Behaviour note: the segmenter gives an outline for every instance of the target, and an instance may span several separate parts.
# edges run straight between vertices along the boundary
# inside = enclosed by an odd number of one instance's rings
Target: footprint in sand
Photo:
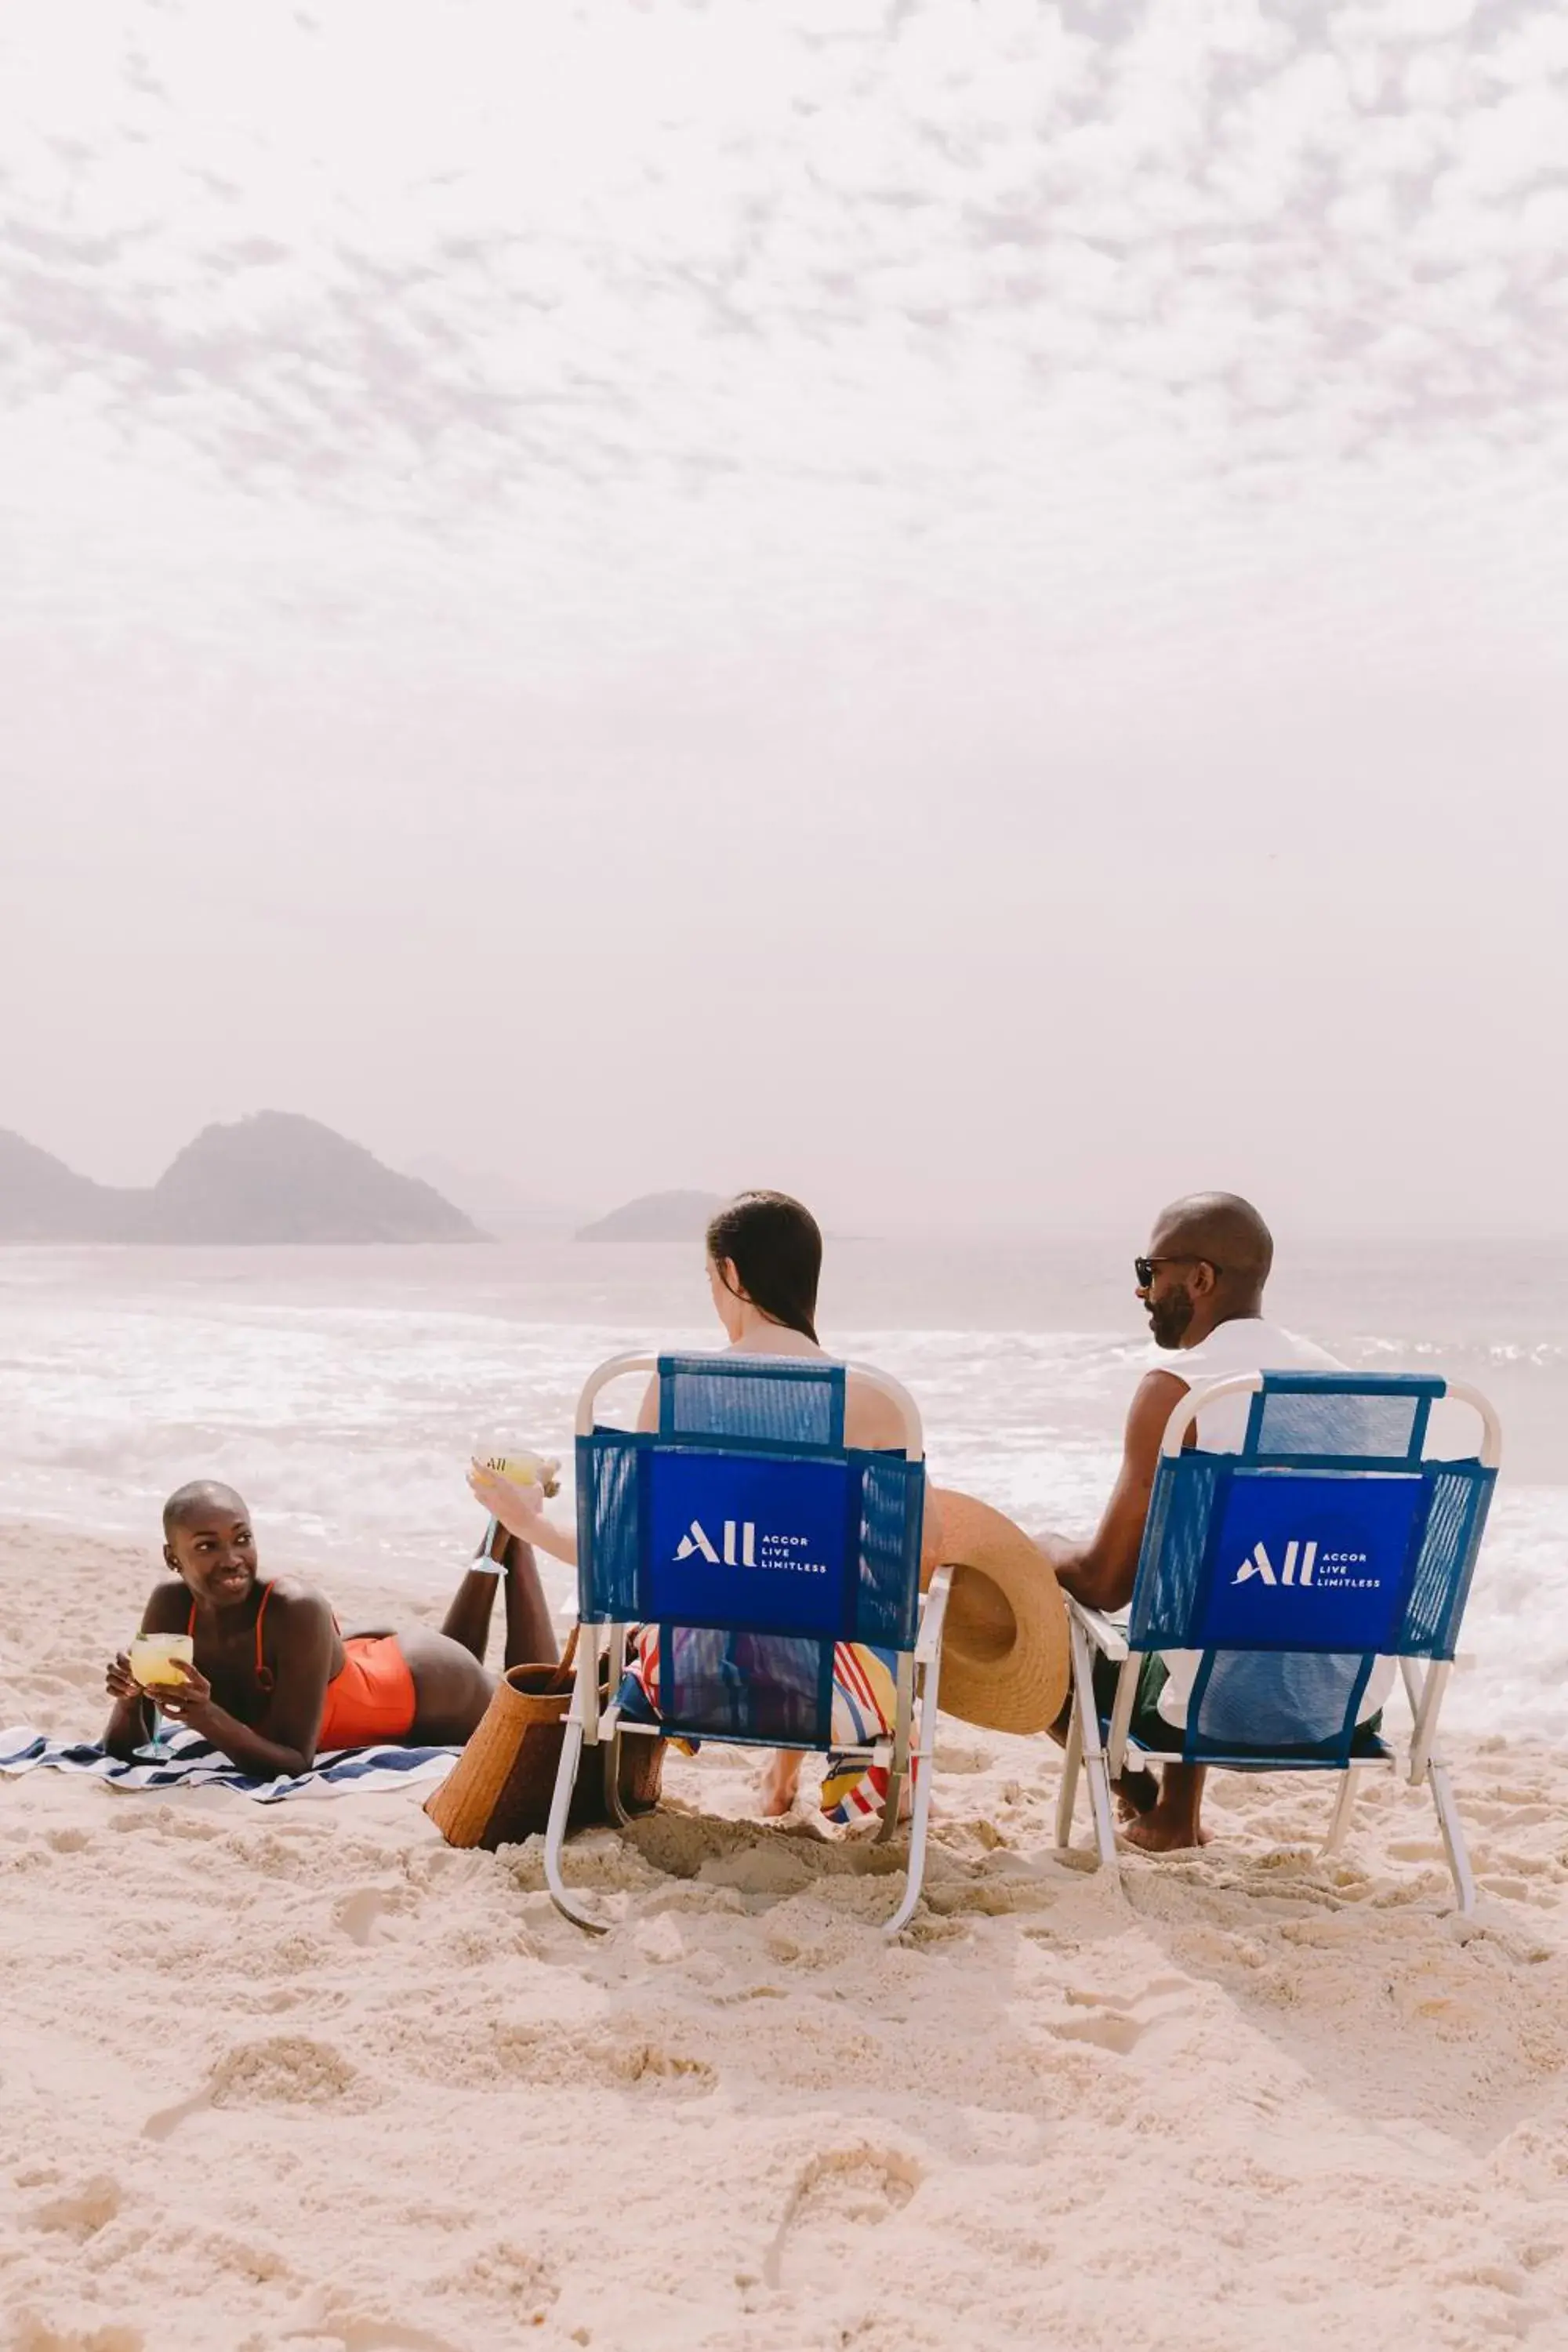
[[[863,2228],[880,2226],[909,2204],[922,2179],[919,2165],[899,2151],[864,2145],[820,2152],[805,2166],[762,2265],[762,2283],[774,2290],[784,2284],[785,2273],[820,2263],[836,2267],[848,2255],[852,2237]]]
[[[390,1886],[372,1885],[359,1886],[339,1899],[332,1910],[332,1922],[339,1931],[362,1947],[384,1941],[403,1932],[397,1922],[414,1907],[416,1899],[405,1885]]]
[[[68,1854],[79,1853],[89,1848],[94,1842],[92,1834],[88,1831],[79,1828],[63,1828],[46,1832],[45,1843],[56,1853]]]
[[[648,2042],[633,2042],[608,2053],[603,2063],[604,2075],[612,2083],[647,2084],[657,2087],[672,2087],[694,2093],[711,2092],[719,2079],[713,2067],[704,2061],[669,2051]]]
[[[15,2332],[5,2339],[6,2352],[146,2352],[146,2340],[141,2329],[120,2324],[110,2324],[83,2332],[58,2329],[35,2312],[24,2310],[17,2313],[14,2323]]]
[[[78,2189],[54,2198],[34,2210],[29,2218],[38,2230],[67,2234],[82,2243],[94,2236],[118,2216],[123,2197],[119,2184],[110,2176],[100,2174]]]
[[[211,2106],[213,2103],[210,2091],[205,2090],[175,2105],[156,2112],[146,2119],[142,2128],[143,2137],[158,2142],[167,2139],[178,2126],[192,2116]]]
[[[365,1886],[344,1897],[336,1906],[334,1923],[340,1930],[358,1946],[368,1946],[375,1937],[377,1925],[387,1908],[386,1899],[379,1889]]]
[[[499,2025],[489,2044],[462,2051],[430,2045],[424,2061],[440,2079],[493,2083],[498,2074],[550,2087],[593,2080],[613,2090],[629,2088],[657,2095],[698,2096],[712,2093],[718,2083],[717,2072],[708,2062],[637,2036],[605,2043],[593,2032],[568,2032],[509,2021]]]
[[[206,2085],[193,2096],[150,2116],[142,2126],[143,2137],[163,2141],[182,2123],[202,2109],[284,2105],[322,2106],[342,2104],[360,2108],[374,2103],[379,2093],[363,2080],[331,2044],[301,2036],[279,2036],[235,2045],[215,2064]]]
[[[1148,2029],[1131,2016],[1110,2013],[1052,2025],[1048,2029],[1054,2040],[1091,2044],[1123,2056],[1131,2054]]]
[[[1188,1992],[1184,1979],[1163,1977],[1153,1979],[1142,1992],[1132,1997],[1100,1994],[1068,1987],[1065,1996],[1069,2004],[1086,2011],[1086,2015],[1049,2024],[1047,2030],[1056,2041],[1087,2043],[1122,2056],[1130,2055],[1149,2031],[1170,2018],[1175,2006],[1174,1996]]]

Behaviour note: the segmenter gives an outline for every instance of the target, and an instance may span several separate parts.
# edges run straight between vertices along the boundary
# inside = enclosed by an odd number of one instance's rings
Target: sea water
[[[0,1513],[138,1538],[156,1564],[159,1503],[176,1484],[206,1475],[238,1486],[255,1515],[263,1558],[314,1567],[329,1588],[333,1563],[351,1561],[384,1579],[392,1614],[400,1594],[434,1598],[453,1583],[481,1528],[463,1475],[470,1453],[523,1446],[563,1456],[570,1512],[570,1435],[578,1388],[595,1362],[620,1350],[717,1343],[699,1248],[579,1244],[564,1239],[480,1246],[210,1250],[8,1248],[0,1260]],[[990,1500],[1030,1528],[1089,1531],[1110,1488],[1129,1398],[1152,1355],[1127,1252],[1104,1244],[839,1242],[831,1244],[820,1319],[826,1344],[902,1379],[921,1403],[933,1478]],[[1561,1737],[1568,1717],[1568,1244],[1454,1244],[1403,1249],[1342,1245],[1293,1252],[1270,1286],[1269,1313],[1359,1367],[1444,1373],[1482,1388],[1502,1414],[1505,1465],[1461,1644],[1470,1663],[1449,1695],[1453,1722]]]

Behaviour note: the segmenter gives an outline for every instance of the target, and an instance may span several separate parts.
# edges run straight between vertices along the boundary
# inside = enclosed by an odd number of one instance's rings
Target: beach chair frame
[[[590,1933],[605,1933],[611,1923],[596,1916],[563,1884],[563,1855],[574,1788],[587,1750],[599,1750],[605,1805],[613,1825],[629,1821],[620,1798],[620,1742],[624,1736],[667,1738],[693,1734],[728,1744],[734,1733],[627,1717],[617,1700],[637,1617],[604,1614],[595,1604],[594,1528],[584,1449],[608,1434],[595,1423],[595,1402],[610,1382],[632,1374],[708,1377],[719,1366],[741,1375],[798,1377],[798,1359],[742,1356],[678,1357],[628,1353],[610,1358],[590,1375],[578,1400],[575,1426],[578,1449],[579,1640],[576,1677],[545,1836],[544,1874],[552,1901],[565,1917]],[[939,1566],[921,1601],[918,1589],[923,1472],[910,1486],[914,1524],[907,1559],[916,1589],[906,1597],[915,1625],[913,1640],[897,1648],[896,1707],[892,1735],[848,1748],[828,1738],[787,1742],[883,1766],[889,1778],[876,1842],[890,1841],[898,1825],[902,1789],[915,1765],[908,1861],[900,1899],[882,1932],[895,1937],[908,1923],[919,1901],[926,1864],[942,1633],[952,1570]],[[892,1402],[901,1418],[904,1462],[923,1466],[923,1434],[918,1408],[900,1382],[861,1363],[824,1367],[813,1368],[855,1377]],[[769,1447],[711,1433],[669,1440],[669,1451],[720,1443],[731,1463],[755,1464],[783,1453],[831,1460],[858,1459],[856,1448],[779,1443]],[[646,1455],[658,1452],[664,1434],[642,1433],[637,1442]],[[607,1698],[601,1699],[601,1664],[607,1668]],[[746,1631],[766,1632],[747,1616]]]
[[[1055,1827],[1058,1851],[1069,1847],[1079,1778],[1088,1783],[1095,1845],[1101,1867],[1119,1874],[1111,1792],[1131,1748],[1138,1764],[1206,1763],[1232,1770],[1336,1770],[1341,1783],[1321,1852],[1339,1852],[1350,1827],[1361,1772],[1399,1769],[1399,1757],[1384,1738],[1352,1755],[1348,1726],[1341,1757],[1250,1754],[1244,1759],[1199,1752],[1171,1726],[1171,1747],[1155,1749],[1131,1736],[1142,1657],[1152,1649],[1203,1647],[1163,1632],[1158,1640],[1148,1637],[1149,1595],[1161,1572],[1163,1549],[1173,1539],[1194,1543],[1193,1527],[1181,1528],[1176,1482],[1196,1456],[1184,1442],[1205,1408],[1228,1394],[1253,1398],[1243,1451],[1202,1457],[1227,1470],[1238,1465],[1285,1478],[1339,1475],[1351,1478],[1441,1474],[1450,1493],[1458,1485],[1465,1517],[1431,1614],[1429,1639],[1405,1638],[1370,1654],[1396,1656],[1413,1721],[1404,1770],[1411,1786],[1428,1785],[1461,1916],[1474,1911],[1474,1876],[1447,1763],[1437,1746],[1439,1717],[1455,1661],[1455,1643],[1500,1461],[1500,1427],[1495,1409],[1482,1393],[1464,1381],[1395,1376],[1253,1372],[1229,1376],[1192,1388],[1171,1414],[1163,1434],[1131,1604],[1131,1628],[1068,1598],[1072,1685],[1070,1721]],[[1399,1458],[1369,1454],[1271,1454],[1259,1446],[1266,1397],[1310,1397],[1314,1392],[1328,1399],[1408,1397],[1414,1402],[1408,1440]],[[1425,1462],[1422,1452],[1431,1404],[1444,1398],[1470,1407],[1481,1421],[1481,1443],[1475,1456]],[[1119,1665],[1115,1699],[1109,1721],[1102,1720],[1093,1690],[1093,1651]],[[1429,1475],[1425,1511],[1412,1531],[1411,1559],[1423,1541],[1436,1488]],[[1198,1539],[1213,1545],[1215,1530],[1198,1528]]]

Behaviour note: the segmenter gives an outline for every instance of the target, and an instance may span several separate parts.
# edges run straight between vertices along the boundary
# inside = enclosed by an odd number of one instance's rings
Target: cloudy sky
[[[310,1110],[399,1161],[434,1151],[588,1208],[656,1183],[782,1182],[864,1229],[939,1222],[1137,1224],[1162,1196],[1201,1181],[1253,1191],[1279,1222],[1330,1231],[1562,1230],[1568,650],[1568,16],[1555,0],[750,1],[743,5],[483,0],[9,1],[0,26],[1,1119],[104,1179],[146,1181],[202,1122],[265,1105]]]

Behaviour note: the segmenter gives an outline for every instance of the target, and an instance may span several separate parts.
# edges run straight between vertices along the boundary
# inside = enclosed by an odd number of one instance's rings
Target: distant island
[[[188,1244],[344,1244],[482,1241],[488,1236],[429,1183],[394,1171],[364,1150],[314,1119],[265,1110],[235,1123],[208,1127],[180,1152],[153,1187],[135,1190],[100,1185],[13,1132],[0,1129],[0,1243],[147,1243]]]
[[[578,1230],[575,1237],[579,1242],[677,1243],[700,1242],[711,1215],[723,1205],[722,1197],[702,1192],[679,1190],[644,1194]]]

